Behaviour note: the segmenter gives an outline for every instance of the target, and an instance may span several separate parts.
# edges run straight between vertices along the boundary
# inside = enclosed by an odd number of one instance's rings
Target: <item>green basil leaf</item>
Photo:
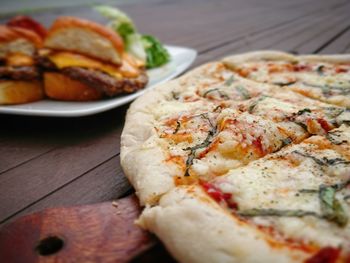
[[[331,186],[320,186],[319,196],[321,204],[321,208],[322,216],[326,219],[335,223],[342,227],[346,225],[348,221],[348,217],[338,199],[336,199],[335,195],[337,190],[335,187]]]
[[[294,210],[268,209],[262,209],[252,208],[254,209],[243,210],[238,212],[239,215],[244,216],[250,217],[259,216],[266,216],[285,217],[294,217],[313,216],[318,217],[320,216],[316,213],[311,211],[299,210]]]

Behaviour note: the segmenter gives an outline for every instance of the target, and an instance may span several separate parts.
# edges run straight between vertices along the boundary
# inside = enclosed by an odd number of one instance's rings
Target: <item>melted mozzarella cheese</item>
[[[238,203],[239,211],[245,211],[253,209],[300,210],[313,212],[321,215],[320,197],[317,191],[321,185],[333,185],[350,180],[350,168],[349,159],[334,145],[327,149],[321,148],[317,145],[312,143],[324,139],[314,136],[304,143],[289,147],[277,153],[253,162],[244,167],[232,170],[227,175],[217,178],[213,182],[223,193],[232,193],[234,201]],[[336,223],[312,216],[298,217],[286,217],[282,216],[268,217],[255,216],[251,219],[255,224],[274,228],[285,237],[323,246],[350,247],[350,226],[349,222],[345,227],[339,227]],[[346,188],[336,193],[336,197],[349,217],[350,215],[349,204],[344,200],[344,196],[350,195],[350,189]],[[350,143],[350,128],[344,127],[337,130],[341,137]],[[319,164],[327,160],[344,160],[344,162],[324,164]],[[316,192],[307,192],[307,190],[316,190]],[[343,146],[346,150],[348,146]]]
[[[282,61],[256,61],[241,64],[238,72],[243,76],[261,83],[267,83],[279,85],[284,88],[292,90],[306,96],[330,103],[348,107],[350,106],[350,100],[349,96],[350,88],[350,65],[346,64],[340,65],[328,63],[308,62],[300,62],[294,65],[290,63]]]
[[[6,65],[9,66],[33,66],[34,64],[34,60],[32,56],[27,55],[19,53],[13,53],[6,56]]]

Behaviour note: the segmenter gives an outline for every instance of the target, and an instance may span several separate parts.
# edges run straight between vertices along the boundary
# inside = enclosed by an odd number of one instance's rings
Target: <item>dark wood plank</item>
[[[62,146],[19,166],[0,175],[0,184],[2,187],[0,194],[0,222],[32,203],[104,162],[119,153],[120,144],[120,134],[125,113],[125,106],[105,114],[82,118],[78,120],[70,119],[58,119],[53,127],[55,131],[58,125],[62,131],[71,135]],[[100,118],[101,122],[97,122],[96,118]],[[110,118],[115,116],[114,120]],[[74,126],[72,122],[76,122]]]
[[[291,35],[291,29],[296,30],[305,27],[305,24],[313,20],[308,17],[304,17],[296,20],[290,23],[279,25],[272,29],[245,36],[224,46],[218,49],[214,48],[207,53],[215,54],[215,58],[219,58],[234,53],[249,51],[249,50],[264,49],[264,47],[284,39]]]
[[[204,54],[211,60],[218,59],[229,54],[243,52],[260,49],[281,49],[287,51],[296,51],[300,53],[303,52],[297,48],[299,44],[309,38],[308,35],[313,32],[322,33],[324,29],[324,25],[333,26],[334,30],[336,31],[339,20],[347,22],[347,18],[348,10],[341,7],[336,8],[335,13],[340,13],[336,16],[330,14],[326,14],[327,12],[321,16],[320,14],[316,14],[313,16],[307,16],[286,24],[277,26],[269,30],[247,36],[221,47],[218,49],[214,49],[207,52]],[[320,42],[313,42],[314,45],[309,45],[309,49],[307,53],[313,53],[318,47],[319,49]],[[315,27],[322,21],[328,21],[330,25],[326,24],[318,26],[315,31]],[[208,61],[200,58],[200,59],[195,62],[198,64]],[[302,37],[298,38],[301,33]],[[294,36],[298,35],[298,37]]]
[[[320,20],[314,19],[312,23],[311,23],[306,27],[299,31],[294,32],[294,36],[290,34],[288,38],[278,42],[273,45],[272,48],[277,49],[283,49],[289,51],[294,51],[300,53],[312,53],[316,52],[320,45],[320,43],[323,43],[336,33],[331,34],[328,38],[323,38],[324,41],[311,42],[311,40],[320,36],[324,36],[326,32],[331,29],[335,31],[340,30],[336,27],[341,23],[347,24],[348,22],[346,17],[347,15],[340,9],[341,13],[336,16],[332,15],[327,15]],[[306,43],[307,43],[306,47],[304,47],[303,51],[298,47]],[[298,41],[289,41],[292,37]],[[327,20],[327,24],[320,22]]]
[[[88,136],[94,133],[102,133],[103,130],[111,129],[117,125],[122,126],[126,107],[105,113],[93,116],[78,118],[61,118],[39,117],[18,116],[12,115],[0,114],[0,121],[3,125],[0,131],[0,174],[5,170],[9,169],[43,154],[60,146],[66,146],[79,140],[84,136]],[[98,122],[98,126],[93,124]]]
[[[197,49],[201,52],[206,51],[213,48],[222,46],[246,36],[261,32],[273,28],[282,24],[288,23],[300,18],[301,17],[315,13],[317,9],[312,9],[311,12],[306,4],[305,9],[297,11],[289,8],[282,8],[278,10],[274,10],[275,12],[271,15],[271,9],[267,6],[261,6],[258,10],[255,6],[251,8],[257,10],[255,13],[244,14],[238,7],[234,14],[231,11],[229,23],[226,22],[219,25],[211,26],[211,28],[215,28],[216,30],[211,31],[204,36],[194,38],[191,43],[195,44]]]
[[[319,53],[326,54],[345,53],[350,53],[350,27],[348,26],[337,38],[322,49],[321,49]]]
[[[50,151],[53,147],[57,147],[57,143],[47,144],[43,143],[35,145],[34,146],[32,142],[37,138],[29,135],[27,138],[16,139],[12,136],[3,136],[2,141],[0,141],[0,155],[5,156],[6,154],[6,158],[1,158],[0,169],[0,174],[23,163],[28,162],[33,159],[37,157]],[[17,141],[14,145],[13,140]]]
[[[219,24],[215,23],[216,19],[211,19],[206,21],[202,21],[201,17],[196,17],[197,23],[191,23],[191,27],[181,27],[181,38],[179,38],[175,27],[170,29],[169,34],[173,36],[173,42],[177,44],[183,44],[183,41],[189,42],[190,45],[201,52],[234,40],[246,35],[257,33],[277,25],[292,21],[306,15],[315,15],[310,18],[317,18],[321,10],[321,6],[316,7],[310,2],[305,2],[302,10],[293,10],[288,7],[277,11],[266,6],[260,6],[260,10],[253,6],[249,6],[256,12],[245,13],[245,9],[241,10],[238,5],[237,9],[227,8],[227,11],[218,10],[217,6],[211,9],[211,14],[217,14],[218,17],[227,17],[227,13],[229,13],[229,20],[219,20]],[[169,30],[162,30],[162,32],[155,31],[154,33],[160,35]],[[161,29],[166,29],[167,23],[163,24]],[[189,10],[192,11],[191,17],[196,10]],[[177,27],[178,27],[178,23],[172,23]],[[204,12],[203,17],[207,17]],[[211,22],[209,26],[207,21]],[[185,18],[181,21],[186,21]],[[155,25],[155,28],[160,28]],[[209,30],[211,28],[214,30]]]
[[[349,29],[350,25],[350,21],[347,15],[350,11],[350,5],[345,9],[347,14],[345,16],[340,16],[338,20],[333,21],[326,26],[319,26],[322,30],[311,36],[305,39],[304,43],[302,43],[292,49],[293,51],[297,51],[300,53],[310,53],[310,50],[312,50],[312,53],[319,53],[326,47],[335,40],[341,35]],[[343,53],[344,49],[340,48],[336,50],[336,53]]]
[[[13,215],[11,215],[11,221],[21,216],[32,212],[36,212],[46,208],[61,206],[80,205],[104,202],[117,199],[122,197],[130,192],[132,188],[128,181],[124,175],[120,166],[120,161],[119,156],[115,156],[92,170],[76,178],[50,193],[50,194],[39,199]]]

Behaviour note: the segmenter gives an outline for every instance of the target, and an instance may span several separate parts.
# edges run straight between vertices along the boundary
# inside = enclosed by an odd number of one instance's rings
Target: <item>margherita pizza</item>
[[[350,58],[301,56],[297,57],[280,52],[261,52],[230,57],[220,62],[213,62],[202,66],[176,80],[160,85],[142,96],[132,104],[128,112],[122,136],[121,161],[125,173],[135,188],[141,204],[146,206],[138,222],[143,227],[155,233],[163,242],[176,259],[182,262],[350,262],[350,126],[350,113],[347,108],[350,95],[346,91],[350,86]],[[317,86],[327,82],[328,95],[311,85],[311,79],[317,81]],[[271,71],[274,65],[279,70]],[[323,73],[319,74],[321,63]]]

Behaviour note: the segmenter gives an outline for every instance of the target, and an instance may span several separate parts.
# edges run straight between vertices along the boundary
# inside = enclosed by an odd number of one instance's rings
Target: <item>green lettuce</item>
[[[142,35],[138,32],[136,27],[134,23],[130,17],[119,9],[108,6],[96,6],[94,9],[111,21],[108,26],[114,30],[122,37],[125,44],[126,51],[134,56],[139,59],[145,62],[147,68],[153,68],[161,66],[165,64],[170,61],[170,56],[169,54],[163,45],[159,40],[152,36],[146,35]]]
[[[158,67],[165,64],[170,60],[170,56],[168,52],[157,38],[154,37],[149,35],[143,35],[142,38],[143,44],[147,55],[147,59],[146,64],[148,68],[153,68]]]

